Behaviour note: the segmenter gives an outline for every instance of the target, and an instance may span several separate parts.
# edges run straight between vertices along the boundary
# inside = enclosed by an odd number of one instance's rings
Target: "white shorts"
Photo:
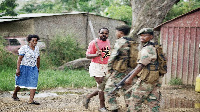
[[[98,77],[102,77],[106,75],[108,71],[108,65],[106,64],[102,64],[91,62],[89,68],[90,77],[95,77],[93,76]]]

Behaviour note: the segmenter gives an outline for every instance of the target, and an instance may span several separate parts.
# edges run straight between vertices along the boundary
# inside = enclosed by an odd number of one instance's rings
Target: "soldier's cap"
[[[148,34],[153,35],[153,28],[143,28],[136,34],[139,35],[144,34]]]

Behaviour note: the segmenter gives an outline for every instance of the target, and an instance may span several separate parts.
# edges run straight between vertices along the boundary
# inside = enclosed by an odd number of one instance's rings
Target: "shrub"
[[[172,78],[169,83],[171,85],[182,85],[182,80],[179,78]]]
[[[4,40],[3,37],[0,37],[0,41],[1,39],[0,44],[0,71],[4,70],[2,69],[11,68],[16,68],[17,60],[17,55],[15,55],[10,52],[6,50],[5,49],[3,45]]]
[[[47,50],[47,57],[49,57],[53,64],[57,66],[59,66],[65,63],[66,62],[74,60],[85,56],[85,51],[84,49],[80,47],[73,37],[74,36],[69,35],[65,36],[60,36],[58,35],[54,37],[54,38],[50,40]]]

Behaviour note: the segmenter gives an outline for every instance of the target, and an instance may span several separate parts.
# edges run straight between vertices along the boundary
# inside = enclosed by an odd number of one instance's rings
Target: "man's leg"
[[[108,105],[108,109],[114,112],[115,110],[117,112],[118,106],[116,98],[117,96],[116,97],[116,92],[112,94],[107,94],[115,88],[115,84],[114,86],[115,82],[116,81],[111,78],[111,77],[107,80],[104,91],[105,97],[105,99]]]
[[[93,97],[94,96],[98,95],[99,90],[97,90],[92,93],[88,95],[87,94],[87,99],[89,99]]]
[[[142,82],[134,84],[132,88],[132,91],[130,101],[128,107],[128,112],[142,112],[142,103],[146,100],[148,100],[149,96],[153,90],[154,89],[154,85],[150,84],[148,84],[142,81]]]
[[[105,87],[104,77],[95,77],[95,79],[97,83],[97,87],[99,91],[98,93],[99,95],[100,105],[100,109],[103,108],[105,108],[105,103],[104,92],[103,91]]]
[[[162,84],[157,84],[153,89],[153,90],[149,95],[147,99],[147,105],[149,110],[153,112],[159,112],[160,105],[161,95],[160,89],[161,85]]]
[[[103,105],[103,107],[105,107],[104,98],[104,96],[102,98],[102,95],[104,95],[103,93],[99,91],[99,89],[95,91],[91,94],[87,95],[83,102],[83,107],[84,105],[87,110],[89,105],[90,99],[94,96],[95,96],[99,94],[100,104],[101,109]],[[102,77],[94,77],[96,81],[97,85],[97,86],[102,83],[102,82],[104,78]]]
[[[99,91],[99,95],[100,103],[100,108],[101,108],[105,107],[105,103],[104,92],[103,91]]]

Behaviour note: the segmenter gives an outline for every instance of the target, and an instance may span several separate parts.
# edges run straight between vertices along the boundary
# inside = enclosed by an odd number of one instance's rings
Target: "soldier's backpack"
[[[145,80],[146,83],[153,83],[159,79],[159,76],[165,76],[163,75],[167,73],[167,61],[165,57],[163,52],[162,47],[161,45],[155,45],[154,43],[150,42],[148,42],[150,43],[146,45],[149,46],[147,45],[152,45],[156,48],[157,56],[157,61],[156,59],[155,63],[151,63],[144,67],[141,72],[136,75],[139,76],[141,80]]]
[[[155,45],[152,43],[155,47],[156,48],[157,56],[157,60],[156,65],[155,65],[158,71],[159,71],[159,75],[162,76],[167,73],[167,60],[163,52],[163,49],[161,45]],[[138,53],[138,45],[140,44],[128,38],[124,38],[128,40],[129,45],[130,49],[129,58],[129,67],[134,68],[137,66],[137,62],[136,64]]]
[[[138,49],[137,50],[139,43],[136,43],[138,42],[132,40],[131,38],[127,37],[122,37],[127,40],[125,44],[121,46],[120,50],[122,48],[124,48],[124,51],[118,51],[120,55],[119,54],[113,62],[112,69],[117,70],[119,72],[126,72],[128,68],[128,67],[133,68],[135,68],[137,65]],[[128,49],[130,50],[127,50]]]
[[[135,68],[137,65],[138,49],[138,45],[140,44],[135,41],[129,38],[126,38],[124,39],[128,40],[129,48],[130,48],[129,53],[129,57],[128,66],[132,68]]]
[[[167,73],[167,60],[163,52],[162,46],[160,45],[155,45],[155,46],[157,53],[157,65],[155,65],[159,68],[158,69],[160,76],[162,76]]]

